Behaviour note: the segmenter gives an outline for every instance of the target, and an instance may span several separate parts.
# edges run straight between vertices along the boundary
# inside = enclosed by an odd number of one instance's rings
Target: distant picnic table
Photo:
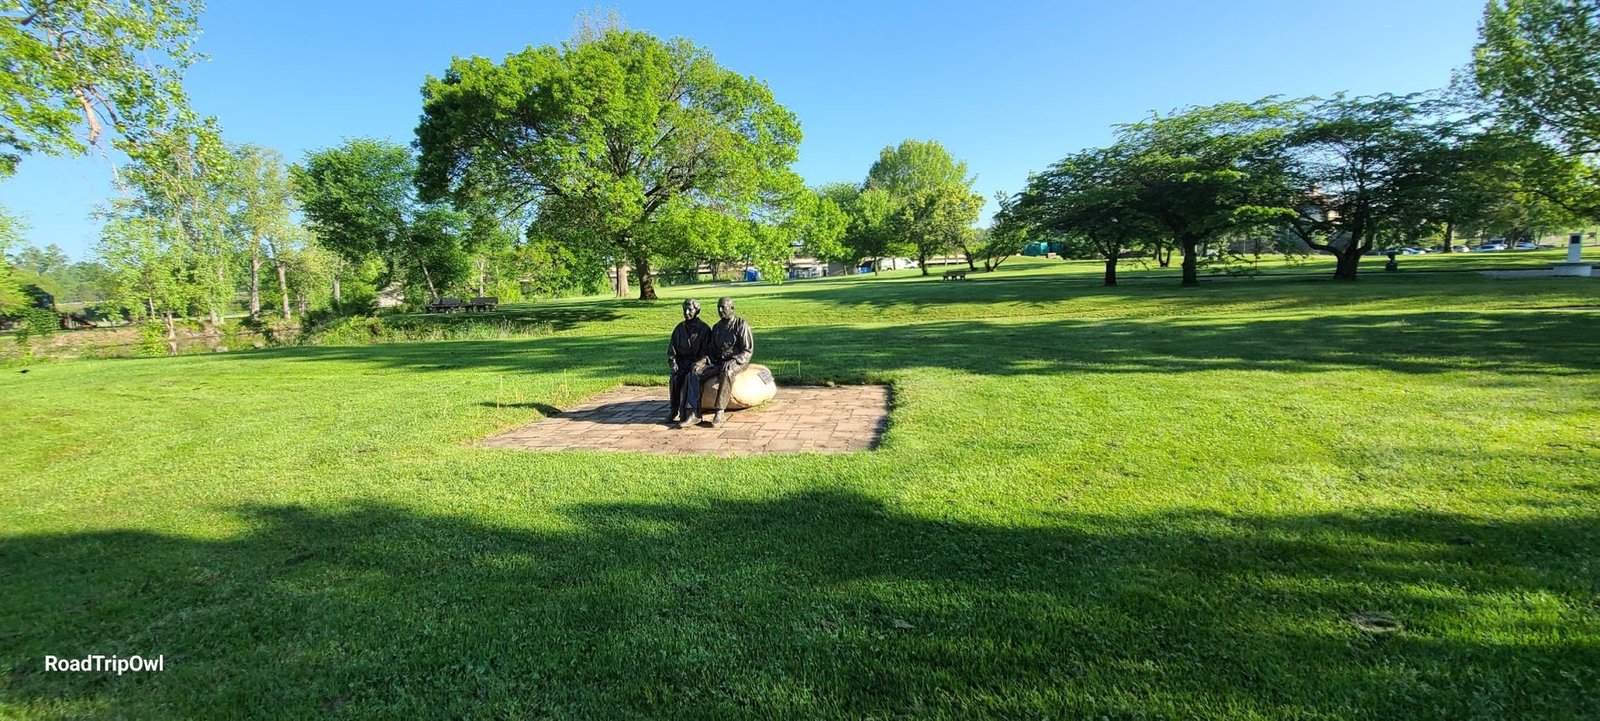
[[[955,270],[948,270],[943,273],[943,280],[965,280],[968,271],[963,269],[959,269]]]
[[[436,302],[427,306],[427,312],[484,311],[491,311],[496,309],[498,305],[498,297],[476,297],[464,302],[458,298],[445,297],[440,299]]]

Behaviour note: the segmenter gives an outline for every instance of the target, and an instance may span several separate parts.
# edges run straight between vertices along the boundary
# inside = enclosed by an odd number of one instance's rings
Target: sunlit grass
[[[1378,258],[1356,284],[1335,284],[1315,270],[1178,288],[1171,269],[1131,270],[1116,290],[1097,286],[1098,264],[1023,260],[965,282],[886,277],[665,288],[659,303],[587,299],[508,306],[499,318],[548,324],[549,335],[514,339],[296,348],[178,358],[47,363],[0,374],[0,582],[0,717],[376,716],[717,717],[1316,717],[1555,718],[1591,715],[1600,676],[1600,476],[1600,280],[1493,280],[1459,269],[1482,259],[1426,257],[1385,274]],[[662,353],[681,298],[732,295],[757,329],[757,357],[785,381],[893,383],[893,419],[881,450],[867,454],[708,459],[613,453],[540,454],[475,448],[471,442],[621,382],[664,383]],[[44,673],[43,655],[167,654],[166,673],[114,677]],[[1404,628],[1376,637],[1351,623],[1354,614],[1381,614]],[[1531,252],[1507,255],[1518,264],[1551,262]]]

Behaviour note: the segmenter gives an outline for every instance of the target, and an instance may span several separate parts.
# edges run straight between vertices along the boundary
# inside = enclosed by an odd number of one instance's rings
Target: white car
[[[1508,249],[1508,247],[1505,243],[1499,242],[1480,244],[1473,252],[1484,252],[1503,251]]]
[[[1528,241],[1518,241],[1513,245],[1513,249],[1518,250],[1536,250],[1540,248],[1536,243]]]
[[[1400,253],[1407,255],[1417,255],[1428,254],[1430,250],[1412,247],[1405,247],[1400,249]]]

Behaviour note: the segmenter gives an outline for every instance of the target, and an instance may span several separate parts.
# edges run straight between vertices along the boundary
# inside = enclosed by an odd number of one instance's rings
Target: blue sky
[[[689,38],[709,49],[725,67],[769,81],[777,99],[798,115],[805,135],[796,169],[811,183],[861,180],[880,149],[906,138],[936,139],[971,166],[981,193],[1016,192],[1028,174],[1073,151],[1109,141],[1112,124],[1140,119],[1151,110],[1258,97],[1417,91],[1443,86],[1469,59],[1483,0],[1125,0],[1121,2],[911,3],[900,5],[859,1],[771,4],[745,2],[611,3],[630,28]],[[227,140],[274,147],[291,161],[350,136],[410,142],[420,108],[419,86],[427,74],[440,74],[453,56],[480,55],[496,59],[526,46],[558,43],[573,33],[574,17],[594,4],[546,2],[315,2],[214,0],[202,18],[200,49],[212,58],[191,71],[187,82],[196,110],[219,117]],[[30,157],[12,179],[0,183],[0,204],[26,217],[36,246],[55,242],[76,258],[88,257],[98,232],[89,211],[114,192],[106,160]]]

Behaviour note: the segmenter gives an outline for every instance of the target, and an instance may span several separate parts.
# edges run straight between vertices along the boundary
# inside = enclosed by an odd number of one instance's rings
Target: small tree
[[[1123,253],[1160,231],[1153,220],[1142,212],[1140,200],[1141,186],[1126,173],[1131,167],[1125,146],[1110,149],[1088,150],[1067,157],[1051,166],[1047,171],[1033,176],[1017,203],[1017,211],[1046,233],[1078,246],[1079,254],[1101,257],[1105,261],[1104,285],[1117,285],[1117,262]]]
[[[979,257],[983,259],[985,272],[997,270],[1002,263],[1010,257],[1020,254],[1029,241],[1033,231],[1017,207],[1017,198],[998,191],[995,196],[999,209],[988,228],[980,230],[975,241]]]

